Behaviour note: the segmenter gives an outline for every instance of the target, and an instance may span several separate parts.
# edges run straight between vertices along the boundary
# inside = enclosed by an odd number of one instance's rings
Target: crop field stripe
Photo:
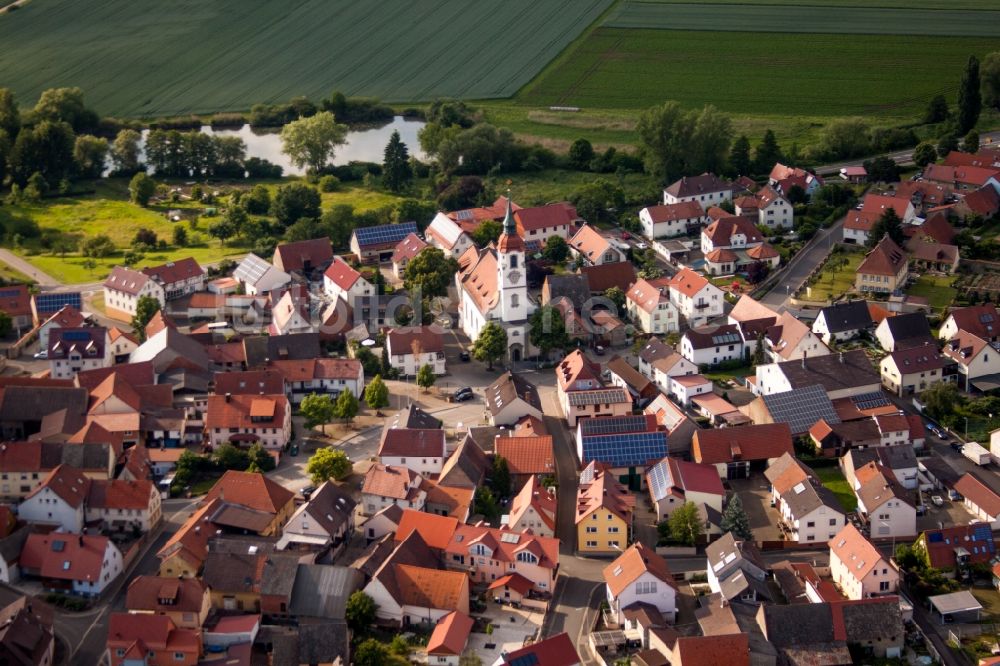
[[[909,9],[915,4],[913,0],[760,0],[700,0],[700,4],[707,5],[724,5],[737,6],[741,5],[758,6],[813,6],[836,7],[871,7]],[[948,11],[961,10],[1000,10],[1000,0],[925,0],[920,3],[920,10],[931,9]],[[637,1],[660,4],[689,4],[692,0],[635,0]]]
[[[124,116],[155,116],[248,109],[253,103],[283,101],[299,94],[317,99],[337,89],[349,95],[376,96],[390,102],[418,102],[440,97],[510,98],[610,8],[616,0],[384,0],[376,4],[351,0],[170,0],[88,0],[38,0],[13,13],[0,15],[0,85],[11,87],[22,104],[31,106],[44,88],[73,85],[84,89],[89,103],[102,113]]]
[[[518,96],[517,103],[531,106],[572,105],[596,109],[643,108],[672,98],[692,107],[710,103],[723,110],[739,114],[823,117],[856,115],[881,110],[892,110],[897,117],[921,112],[931,96],[951,87],[971,53],[982,55],[1000,48],[1000,39],[978,38],[770,33],[766,39],[752,33],[650,30],[598,28],[554,69],[549,69]]]
[[[626,1],[616,7],[605,22],[606,27],[623,28],[755,32],[825,33],[836,34],[879,34],[957,36],[965,37],[1000,36],[1000,11],[952,11],[855,7],[735,5],[669,4],[658,2]]]

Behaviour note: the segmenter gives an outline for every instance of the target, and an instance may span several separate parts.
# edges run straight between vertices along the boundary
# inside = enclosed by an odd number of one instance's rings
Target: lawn
[[[854,287],[856,271],[864,257],[864,252],[846,252],[832,255],[827,261],[815,282],[809,285],[803,294],[806,299],[814,301],[835,300]]]
[[[823,486],[833,492],[846,511],[854,511],[857,507],[857,499],[839,468],[834,464],[832,465],[816,466],[813,469],[820,479]]]
[[[951,305],[957,295],[957,290],[951,286],[955,280],[954,276],[923,274],[907,291],[908,295],[919,296],[927,298],[931,307],[937,310],[941,310]]]
[[[294,3],[238,0],[114,1],[47,0],[29,3],[17,12],[0,15],[0,70],[22,104],[32,104],[45,88],[73,85],[83,88],[90,103],[102,113],[124,116],[154,116],[246,110],[254,103],[284,101],[301,94],[316,100],[338,90],[353,96],[373,96],[396,102],[424,101],[444,97],[475,99],[511,97],[612,5],[612,0],[508,0],[501,4],[460,0],[384,0],[376,4],[349,0],[300,0]]]
[[[749,6],[822,6],[847,7],[886,7],[907,9],[913,6],[913,0],[815,0],[807,3],[800,0],[698,0],[703,4],[714,4]],[[922,9],[932,8],[942,10],[968,9],[981,10],[989,9],[1000,10],[1000,0],[926,0],[920,3]],[[691,0],[636,0],[645,3],[680,4],[688,4]]]
[[[531,106],[570,105],[593,109],[642,109],[672,98],[691,108],[709,104],[734,114],[818,117],[827,118],[854,115],[876,116],[872,120],[889,121],[921,114],[932,95],[952,90],[970,54],[983,55],[1000,47],[1000,39],[992,38],[771,33],[764,37],[757,33],[601,28],[577,43],[573,51],[548,68],[518,95],[518,103]],[[782,75],[768,77],[766,86],[761,84],[762,71],[780,71]],[[722,44],[725,48],[706,48],[706,44]],[[879,76],[871,75],[875,66]]]
[[[84,266],[85,258],[77,254],[68,254],[64,257],[50,254],[21,255],[27,260],[44,272],[65,284],[79,284],[101,282],[107,277],[113,267],[122,263],[122,255],[120,253],[103,259],[96,260],[92,270]],[[238,258],[247,253],[248,248],[230,245],[222,248],[217,241],[213,240],[206,246],[172,248],[145,254],[140,266],[153,266],[188,257],[192,257],[203,266],[217,262],[226,257]]]
[[[734,379],[738,384],[743,385],[745,377],[755,374],[755,367],[751,365],[746,365],[735,368],[723,370],[709,370],[701,374],[712,381],[723,383]]]
[[[980,588],[970,588],[970,591],[983,607],[984,620],[987,615],[995,619],[1000,617],[1000,592],[995,588],[990,588],[986,589]]]

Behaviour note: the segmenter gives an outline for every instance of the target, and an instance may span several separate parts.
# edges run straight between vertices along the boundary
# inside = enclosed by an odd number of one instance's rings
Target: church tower
[[[518,234],[513,214],[510,195],[508,191],[506,214],[503,223],[503,230],[497,244],[497,261],[500,314],[503,322],[519,322],[527,319],[529,312],[525,258],[525,243]]]

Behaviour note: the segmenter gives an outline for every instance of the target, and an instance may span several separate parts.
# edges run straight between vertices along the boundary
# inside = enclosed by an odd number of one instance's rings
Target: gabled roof
[[[895,243],[887,234],[864,258],[857,270],[857,274],[864,274],[886,276],[896,276],[906,266],[907,258],[906,252]]]
[[[664,192],[678,198],[683,198],[718,192],[732,192],[733,188],[732,184],[711,173],[707,172],[697,176],[683,177],[665,188]]]
[[[956,483],[954,489],[970,502],[977,506],[991,517],[1000,516],[1000,496],[991,487],[986,484],[975,474],[966,472]]]
[[[704,288],[711,284],[705,277],[688,268],[684,268],[674,275],[669,284],[670,290],[678,292],[691,299]]]
[[[820,418],[832,425],[840,422],[840,418],[822,386],[814,385],[800,388],[795,390],[763,395],[760,397],[774,423],[787,423],[792,433],[796,435],[807,432]]]
[[[542,206],[522,208],[513,212],[519,233],[546,229],[551,228],[555,229],[561,226],[567,226],[579,218],[576,208],[567,202],[561,202]]]
[[[641,576],[646,573],[652,574],[657,579],[676,590],[677,586],[666,560],[650,548],[637,541],[627,549],[617,558],[603,570],[603,575],[611,596],[617,597]]]
[[[130,480],[115,479],[111,480],[92,480],[87,498],[87,509],[122,510],[135,510],[141,512],[148,511],[150,507],[150,500],[156,491],[152,482],[144,479],[138,480]]]
[[[434,240],[443,248],[447,250],[452,250],[463,236],[468,237],[466,233],[460,224],[442,213],[438,213],[432,221],[425,231],[426,236]]]
[[[125,606],[130,611],[177,612],[200,613],[207,591],[205,584],[197,578],[170,578],[146,575],[140,575],[132,579],[128,585]]]
[[[386,342],[390,355],[409,355],[414,353],[415,345],[419,345],[420,353],[426,353],[443,352],[444,347],[442,331],[437,325],[430,326],[406,327],[390,330],[386,336]]]
[[[4,286],[0,291],[0,309],[13,317],[22,316],[31,314],[31,302],[32,296],[27,285],[23,284],[15,284]]]
[[[556,375],[560,386],[563,391],[579,390],[574,385],[580,381],[591,381],[594,387],[599,387],[603,384],[600,379],[600,371],[598,366],[583,354],[581,350],[577,349],[565,356],[556,369]]]
[[[464,651],[474,623],[472,618],[461,612],[456,610],[441,618],[436,625],[428,641],[426,650],[428,655],[438,655],[460,656]]]
[[[872,384],[879,384],[880,380],[864,350],[857,349],[841,353],[830,354],[798,360],[784,361],[776,364],[793,390],[819,384],[828,392],[860,387]]]
[[[648,469],[646,476],[651,495],[657,500],[663,499],[673,492],[683,494],[689,492],[718,495],[724,497],[726,492],[715,466],[690,462],[671,457],[666,457]]]
[[[663,223],[687,219],[699,219],[705,216],[704,210],[700,203],[696,201],[685,201],[674,204],[656,205],[647,207],[646,210],[654,224]]]
[[[731,311],[728,316],[731,321],[739,323],[767,319],[777,319],[778,314],[765,305],[757,301],[747,294],[743,294]]]
[[[627,299],[635,303],[637,307],[648,313],[652,313],[662,304],[669,303],[669,278],[660,278],[655,280],[640,279],[633,284],[626,294]]]
[[[749,666],[751,659],[749,641],[749,635],[745,633],[716,636],[678,636],[673,652],[678,656],[678,666],[715,666],[720,663],[729,666]]]
[[[445,432],[440,429],[420,429],[390,428],[383,431],[382,438],[376,456],[381,457],[431,457],[444,458],[446,450]]]
[[[638,395],[644,395],[655,389],[655,385],[650,379],[643,375],[625,360],[622,356],[614,355],[606,364],[606,368],[610,371],[628,386],[629,390]]]
[[[553,449],[553,440],[551,436],[498,436],[495,441],[496,456],[504,458],[507,463],[510,473],[515,475],[528,474],[550,474],[555,473]]]
[[[454,534],[460,523],[456,518],[424,513],[404,508],[394,537],[396,542],[405,541],[414,531],[420,536],[421,542],[431,549],[443,551],[447,548]]]
[[[68,359],[75,352],[85,359],[104,359],[107,336],[106,328],[101,327],[81,327],[77,328],[56,328],[49,332],[48,356],[50,360]]]
[[[921,345],[926,341],[934,341],[926,314],[919,312],[901,314],[886,318],[883,322],[897,347],[905,347]]]
[[[942,352],[944,355],[965,366],[969,366],[990,343],[983,339],[969,332],[960,329],[957,334],[945,343]]]
[[[845,568],[858,580],[862,579],[881,562],[885,562],[879,550],[851,523],[847,523],[834,538],[829,541],[831,555],[835,554],[845,564]]]
[[[244,472],[229,469],[216,483],[202,501],[205,505],[216,499],[223,500],[227,503],[241,505],[255,510],[272,514],[277,514],[294,499],[294,494],[276,482],[259,473]]]
[[[586,276],[591,293],[603,292],[612,287],[618,287],[625,293],[636,280],[636,273],[635,266],[630,262],[614,262],[593,266],[584,266],[579,269],[580,274]]]
[[[138,295],[146,284],[152,279],[143,273],[123,266],[115,266],[112,271],[104,283],[104,287],[116,291],[128,294],[133,296]]]
[[[276,369],[264,369],[239,372],[215,372],[214,377],[214,393],[222,395],[229,394],[239,394],[258,395],[262,393],[270,395],[282,394],[285,390],[285,378],[282,372]]]
[[[576,666],[581,663],[580,658],[569,636],[564,632],[508,653],[502,656],[502,666]]]
[[[522,400],[531,407],[541,412],[541,405],[536,387],[522,375],[508,371],[503,374],[485,390],[484,396],[487,409],[495,416],[516,400]]]
[[[555,495],[542,486],[537,475],[532,475],[525,483],[512,501],[507,524],[512,525],[517,524],[521,518],[530,508],[534,508],[535,512],[550,530],[554,531],[557,512],[557,505]]]
[[[468,488],[475,489],[481,484],[490,465],[485,453],[471,437],[466,436],[445,463],[437,480],[438,485],[454,488]]]
[[[397,244],[392,259],[392,263],[399,263],[405,260],[410,260],[417,256],[428,244],[415,233],[410,233],[402,240]]]
[[[596,461],[591,461],[581,474],[577,495],[576,522],[578,524],[597,509],[602,508],[606,509],[623,520],[627,523],[631,522],[630,517],[634,510],[637,499],[632,495],[620,484],[616,481],[605,467]]]
[[[324,276],[341,289],[346,291],[350,289],[359,279],[363,279],[360,273],[339,257],[335,257],[333,261],[325,271]]]
[[[936,346],[928,343],[923,345],[899,350],[890,353],[889,357],[902,375],[940,369],[944,367],[945,363]]]
[[[169,262],[156,266],[143,268],[140,272],[164,285],[168,285],[193,278],[204,276],[205,272],[192,256],[175,261]]]
[[[926,166],[922,174],[925,180],[949,183],[953,183],[975,187],[980,187],[984,185],[991,179],[1000,176],[1000,169],[988,167],[964,166],[950,166],[932,163]]]
[[[793,453],[791,431],[787,423],[752,425],[695,431],[692,443],[692,456],[696,462],[716,464],[737,461],[767,460],[781,457],[785,452]]]
[[[357,503],[349,493],[331,481],[326,481],[317,488],[300,510],[311,517],[319,526],[332,536],[336,534],[345,524],[351,524],[355,507]]]
[[[851,300],[828,306],[821,311],[819,316],[824,319],[828,331],[832,334],[848,331],[867,329],[873,325],[872,318],[867,306],[867,302],[863,300]]]
[[[745,244],[761,243],[764,239],[752,220],[742,216],[728,216],[717,219],[702,230],[703,237],[708,238],[714,246],[727,246],[732,245],[732,238],[737,235],[745,236]]]
[[[709,325],[690,329],[684,333],[683,337],[690,342],[692,349],[696,350],[716,347],[721,345],[742,344],[742,339],[738,327],[734,324],[721,324],[717,325]]]
[[[107,549],[110,544],[108,537],[59,533],[55,532],[50,534],[29,534],[19,559],[20,567],[38,571],[39,577],[52,579],[84,581],[95,583],[100,580]]]
[[[574,308],[580,310],[591,296],[589,283],[586,276],[582,274],[568,274],[564,275],[545,275],[545,291],[549,294],[549,303],[561,297],[566,297],[572,304]]]
[[[608,238],[602,235],[592,227],[588,225],[583,225],[569,241],[569,245],[582,255],[585,258],[595,263],[606,252],[613,248]]]
[[[446,609],[456,609],[462,604],[462,595],[466,593],[468,582],[468,575],[464,572],[433,569],[403,564],[395,564],[392,569],[399,592],[398,602],[419,608]]]
[[[955,568],[959,552],[971,563],[989,563],[996,554],[996,547],[990,523],[975,522],[968,525],[958,525],[922,531],[917,543],[926,550],[930,566],[939,569]]]
[[[92,481],[80,471],[66,465],[61,464],[54,468],[49,474],[34,490],[27,495],[25,499],[29,499],[48,489],[72,508],[79,508],[85,504]]]
[[[1000,316],[995,305],[991,303],[968,306],[954,309],[950,312],[947,319],[952,319],[957,329],[966,331],[979,337],[987,339],[1000,336]]]
[[[327,237],[313,239],[286,243],[277,246],[274,253],[273,262],[276,266],[280,265],[284,271],[302,271],[306,262],[310,263],[314,270],[333,260],[333,254],[331,242]]]
[[[287,398],[283,395],[267,395],[238,394],[234,395],[209,395],[205,415],[205,428],[233,428],[242,429],[280,428],[284,426],[286,413],[290,408]]]

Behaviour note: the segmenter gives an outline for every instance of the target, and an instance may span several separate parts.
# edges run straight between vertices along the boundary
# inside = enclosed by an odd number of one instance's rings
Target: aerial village
[[[205,267],[190,259],[140,268],[116,267],[103,281],[103,311],[91,311],[79,292],[5,286],[0,301],[16,332],[0,382],[0,663],[26,664],[99,663],[111,666],[340,664],[740,666],[1000,663],[997,626],[982,620],[1000,608],[1000,464],[1000,318],[995,268],[964,259],[955,240],[971,219],[988,220],[1000,212],[1000,150],[986,145],[976,154],[955,152],[902,183],[870,183],[863,167],[825,178],[777,163],[766,181],[690,173],[640,211],[641,233],[587,222],[569,202],[522,208],[512,190],[487,206],[353,231],[350,254],[335,255],[328,237],[281,244],[272,255]],[[830,180],[859,193],[844,217],[800,244],[789,243],[797,216],[830,196]],[[960,272],[971,277],[962,299],[940,310],[920,286]],[[851,279],[833,294],[824,275],[849,263]],[[472,237],[482,224],[501,225],[498,239],[479,246]]]

